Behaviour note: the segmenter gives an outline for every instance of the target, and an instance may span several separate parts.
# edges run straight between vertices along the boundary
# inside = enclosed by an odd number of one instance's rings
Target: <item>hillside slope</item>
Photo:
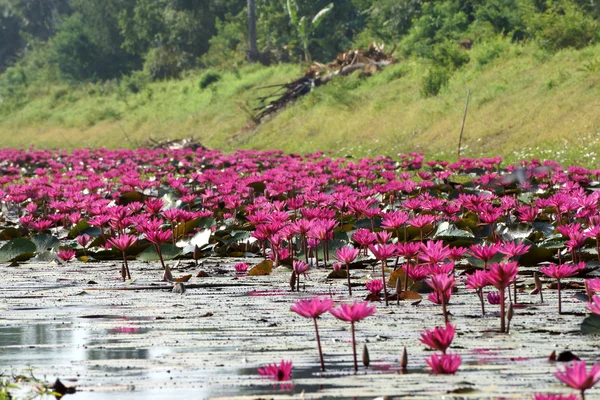
[[[90,146],[131,147],[146,143],[148,136],[155,139],[193,137],[208,147],[229,151],[237,148],[260,149],[282,149],[287,152],[331,151],[337,155],[371,156],[381,153],[391,155],[401,152],[418,151],[448,159],[456,158],[456,149],[467,89],[472,91],[463,141],[463,156],[503,156],[510,160],[534,156],[595,166],[600,148],[600,45],[580,50],[565,50],[555,54],[543,52],[535,46],[506,45],[502,46],[481,46],[472,50],[470,63],[454,73],[438,96],[426,97],[421,94],[423,77],[430,71],[428,65],[416,60],[403,61],[369,78],[361,78],[357,75],[335,80],[327,86],[318,88],[298,102],[257,127],[253,127],[245,110],[257,105],[255,98],[269,93],[263,86],[290,81],[301,74],[300,67],[293,65],[267,67],[249,66],[234,72],[221,73],[222,78],[201,90],[202,71],[181,80],[151,83],[142,87],[137,94],[115,83],[75,88],[57,87],[39,88],[22,108],[0,116],[0,136],[3,147],[35,146],[72,148]]]

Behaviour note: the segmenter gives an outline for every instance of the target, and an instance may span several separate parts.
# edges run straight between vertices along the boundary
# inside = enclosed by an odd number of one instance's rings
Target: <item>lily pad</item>
[[[251,276],[263,276],[270,275],[271,272],[273,268],[273,262],[270,260],[265,260],[258,264],[248,271],[248,275]]]
[[[444,221],[438,225],[436,230],[432,237],[433,239],[438,240],[448,240],[472,238],[474,239],[475,237],[472,232],[464,229],[460,229],[455,225],[448,222]]]
[[[53,236],[48,234],[41,233],[37,235],[32,237],[31,240],[36,246],[36,252],[40,253],[55,250],[60,246],[60,242],[57,238]]]
[[[585,318],[581,324],[581,330],[583,334],[590,335],[596,335],[600,334],[600,315],[595,314],[591,314],[591,315]]]
[[[37,248],[35,244],[30,240],[22,238],[15,238],[10,241],[0,248],[0,262],[17,261],[24,261],[32,258],[35,254]]]
[[[162,255],[164,260],[170,260],[180,255],[182,250],[176,246],[169,243],[164,243],[160,245]],[[154,246],[150,246],[138,255],[137,259],[148,262],[153,261],[159,261],[160,259],[158,255]]]

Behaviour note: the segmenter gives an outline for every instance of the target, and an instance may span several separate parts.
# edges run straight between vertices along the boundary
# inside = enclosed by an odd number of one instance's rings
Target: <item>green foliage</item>
[[[144,70],[152,81],[175,78],[179,78],[183,70],[190,66],[189,65],[190,61],[186,54],[173,50],[165,46],[154,48],[147,53],[144,64]]]
[[[495,34],[510,35],[512,39],[518,40],[524,38],[526,27],[524,26],[522,9],[520,8],[521,0],[487,0],[477,5],[475,9],[475,18],[474,25],[478,26],[479,31],[487,24],[491,27],[491,33]]]
[[[309,21],[306,16],[298,17],[298,6],[295,0],[286,0],[287,10],[292,24],[295,28],[302,46],[305,61],[311,62],[311,55],[309,51],[309,45],[311,37],[316,29],[317,29],[325,17],[331,12],[334,7],[334,3],[330,3],[315,14],[313,18]]]
[[[524,11],[526,24],[532,32],[533,36],[542,48],[552,51],[556,51],[565,48],[582,48],[598,40],[600,37],[598,32],[600,27],[598,21],[584,14],[578,6],[570,0],[548,0],[546,10],[538,14],[532,6],[524,7]]]
[[[222,75],[219,73],[215,71],[211,71],[209,70],[202,75],[199,81],[199,87],[202,91],[203,90],[222,79]]]
[[[420,92],[423,97],[430,97],[437,96],[444,87],[447,86],[450,78],[450,74],[447,69],[438,67],[431,67],[426,74],[422,79]]]
[[[501,35],[495,37],[485,41],[474,47],[471,53],[471,57],[475,62],[477,66],[482,67],[491,63],[495,60],[508,54],[511,50],[511,46],[510,41],[505,38]]]
[[[420,17],[414,21],[409,33],[403,40],[401,44],[401,48],[405,54],[413,54],[427,58],[434,58],[434,50],[433,45],[439,43],[453,41],[458,44],[459,40],[462,39],[469,26],[469,15],[463,10],[463,6],[459,0],[443,0],[445,1],[428,2],[423,4]]]
[[[65,21],[56,36],[52,39],[51,54],[51,62],[55,63],[64,79],[78,81],[93,80],[96,76],[97,71],[96,64],[102,62],[101,51],[96,45],[86,31],[85,26],[79,14],[74,14]]]
[[[146,87],[150,81],[150,77],[143,71],[135,71],[128,75],[123,77],[121,81],[121,87],[125,88],[129,93],[136,94],[142,92]]]
[[[217,19],[216,24],[216,33],[209,41],[209,49],[201,58],[201,64],[206,67],[218,67],[223,69],[239,67],[245,63],[248,49],[246,26],[247,24],[245,12],[241,12],[236,16],[227,15],[224,20]],[[259,58],[265,60],[264,52]]]
[[[93,126],[99,122],[106,120],[121,120],[121,113],[112,107],[104,107],[102,108],[95,108],[89,111],[85,117],[88,126]]]
[[[383,40],[384,42],[391,43],[395,42],[408,32],[412,25],[414,19],[420,17],[423,2],[419,0],[379,0],[366,5],[367,8],[365,12],[367,16],[365,35],[371,37],[363,45],[373,40]]]
[[[433,51],[431,58],[437,66],[446,69],[451,70],[459,68],[466,64],[470,61],[470,57],[466,49],[454,41],[446,40],[433,46]]]

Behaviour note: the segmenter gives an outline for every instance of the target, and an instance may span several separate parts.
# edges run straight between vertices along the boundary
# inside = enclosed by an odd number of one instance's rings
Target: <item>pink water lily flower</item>
[[[338,308],[334,308],[328,311],[338,319],[348,322],[350,322],[351,326],[354,365],[355,373],[358,369],[356,351],[355,328],[355,323],[369,316],[373,315],[376,311],[375,306],[370,306],[368,302],[363,302],[359,303],[355,301],[353,304],[341,304]]]
[[[457,354],[444,354],[440,355],[434,354],[425,360],[431,369],[434,374],[454,374],[458,369],[463,359]]]
[[[329,298],[322,298],[316,297],[309,300],[300,300],[291,307],[291,311],[292,311],[304,317],[313,319],[316,335],[321,366],[322,371],[325,371],[325,368],[317,322],[317,318],[324,313],[330,310],[333,305],[333,301]]]
[[[587,304],[586,308],[591,312],[595,314],[600,315],[600,296],[598,296],[594,295],[591,302]]]
[[[541,268],[538,270],[547,276],[557,279],[558,301],[558,310],[559,314],[562,313],[562,307],[561,284],[561,279],[572,276],[577,275],[582,266],[585,266],[585,264],[582,265],[578,264],[575,265],[571,264],[551,264]]]
[[[600,364],[594,364],[589,371],[586,370],[586,361],[573,361],[572,366],[566,366],[564,371],[559,370],[553,375],[564,383],[572,388],[580,391],[581,398],[585,400],[585,396],[584,392],[588,389],[592,388],[600,379]]]
[[[384,286],[384,282],[380,279],[374,279],[367,281],[365,284],[367,288],[368,291],[373,294],[377,294],[381,292]]]
[[[292,361],[281,360],[280,364],[274,363],[275,364],[270,364],[262,368],[258,368],[258,373],[261,375],[266,376],[278,381],[286,381],[291,379],[292,367]]]
[[[131,279],[130,271],[129,270],[127,260],[126,251],[134,245],[137,241],[137,237],[130,235],[126,234],[122,234],[117,237],[108,239],[108,243],[113,247],[121,251],[123,259],[123,268],[121,273],[123,280],[127,279]]]
[[[501,263],[494,263],[490,265],[488,273],[488,279],[491,285],[492,285],[498,289],[500,297],[500,311],[501,327],[500,331],[504,333],[506,320],[505,319],[506,312],[505,311],[505,290],[516,278],[518,271],[518,264],[515,262],[505,262]]]
[[[58,252],[58,256],[61,260],[65,261],[69,261],[75,258],[76,254],[76,251],[68,249],[63,249],[65,250],[61,250]]]
[[[425,332],[421,333],[421,337],[419,340],[424,344],[434,349],[445,353],[447,349],[450,345],[453,339],[456,332],[456,328],[451,324],[447,323],[445,328],[436,327],[432,330],[425,329]]]
[[[533,395],[533,400],[579,400],[579,397],[573,394],[568,395],[558,394],[544,394],[538,393]]]
[[[352,295],[350,279],[349,268],[349,264],[353,262],[357,257],[360,250],[352,247],[343,247],[336,250],[335,259],[346,266],[346,270],[349,296]]]

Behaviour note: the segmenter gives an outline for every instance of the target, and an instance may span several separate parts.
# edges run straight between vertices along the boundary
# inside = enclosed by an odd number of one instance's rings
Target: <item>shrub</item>
[[[121,82],[121,86],[131,93],[136,94],[144,90],[149,82],[149,76],[143,71],[133,71],[131,74],[123,77]]]
[[[598,31],[600,27],[597,21],[583,13],[574,3],[569,0],[548,1],[548,8],[542,13],[537,13],[528,8],[525,14],[527,24],[533,32],[533,36],[542,48],[551,51],[555,51],[569,47],[579,49],[584,47],[598,39]]]
[[[74,14],[63,22],[60,31],[52,38],[50,61],[57,66],[63,78],[67,80],[83,81],[96,78],[96,64],[102,62],[99,49],[85,31],[85,26],[79,14]]]
[[[437,96],[441,90],[443,88],[447,85],[450,77],[450,72],[444,68],[436,67],[432,67],[422,79],[421,88],[421,95],[425,97],[430,97]]]
[[[202,91],[203,90],[222,79],[222,75],[218,72],[214,71],[208,71],[202,75],[199,82],[199,87]]]
[[[500,35],[494,38],[479,44],[475,46],[472,52],[472,57],[477,65],[481,67],[486,65],[510,51],[510,44],[509,40]]]
[[[152,81],[174,78],[179,78],[182,71],[189,67],[189,61],[187,56],[181,52],[172,50],[163,45],[152,49],[146,55],[143,69]]]
[[[446,40],[434,46],[432,58],[436,65],[449,70],[457,69],[470,61],[470,57],[466,49],[460,46],[457,42],[450,40]]]

